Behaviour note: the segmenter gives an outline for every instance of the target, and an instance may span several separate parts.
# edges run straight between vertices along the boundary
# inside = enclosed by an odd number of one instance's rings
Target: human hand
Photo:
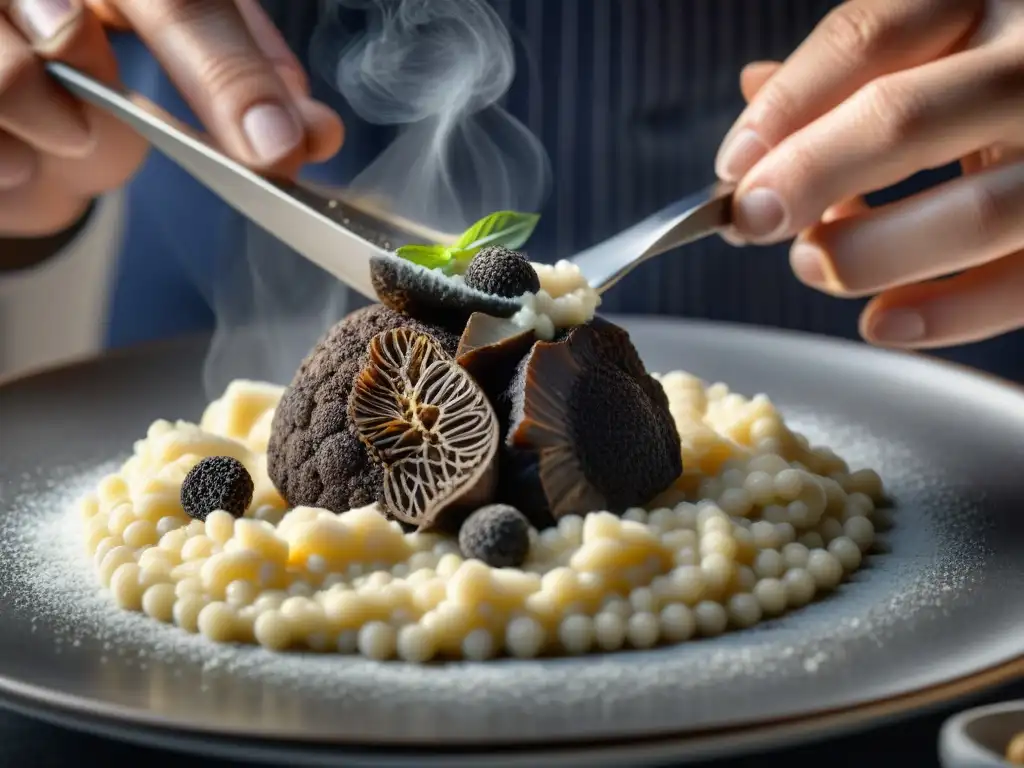
[[[0,237],[33,237],[59,232],[77,221],[94,197],[122,185],[137,169],[146,155],[146,142],[116,119],[72,97],[45,74],[43,59],[60,59],[110,84],[118,82],[117,65],[104,28],[129,28],[135,31],[158,59],[210,133],[212,141],[241,162],[260,170],[292,175],[305,162],[323,160],[337,152],[342,139],[342,124],[334,111],[310,98],[306,74],[255,0],[0,0]]]
[[[739,182],[735,205],[736,235],[752,243],[778,242],[797,235],[791,253],[792,267],[804,284],[843,298],[876,294],[861,316],[861,334],[871,342],[892,346],[926,348],[967,343],[1024,327],[1024,2],[1014,0],[849,0],[830,14],[784,64],[758,63],[744,71],[742,87],[750,103],[724,141],[717,160],[719,176]],[[893,185],[921,170],[940,166],[959,160],[965,175],[927,192],[877,209],[868,209],[861,195]]]

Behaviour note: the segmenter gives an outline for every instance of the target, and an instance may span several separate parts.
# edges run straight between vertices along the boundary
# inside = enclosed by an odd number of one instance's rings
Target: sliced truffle
[[[545,499],[548,512],[555,518],[602,509],[618,513],[630,507],[644,505],[675,481],[682,471],[679,437],[661,384],[648,375],[626,332],[608,321],[600,320],[572,329],[561,341],[536,343],[521,365],[512,389],[513,406],[506,444],[517,456],[519,493]]]
[[[473,508],[491,500],[497,481],[497,453],[499,433],[496,417],[487,397],[470,375],[430,337],[404,328],[379,334],[370,342],[368,363],[354,383],[349,410],[358,437],[383,469],[383,501],[390,516],[424,530],[443,529],[449,521],[442,516],[447,510]]]
[[[475,313],[470,319],[460,340],[457,361],[470,373],[485,392],[495,411],[502,435],[508,434],[514,396],[514,385],[520,367],[536,340],[532,331],[525,331],[508,320]],[[499,448],[499,486],[496,499],[500,501],[515,501],[534,527],[540,529],[549,527],[555,522],[547,510],[547,503],[538,485],[533,480],[536,476],[536,461],[533,455],[512,449],[503,441]]]
[[[349,415],[349,401],[354,380],[366,364],[369,342],[380,333],[401,328],[429,335],[449,355],[455,355],[459,339],[458,334],[401,315],[383,305],[375,304],[352,312],[327,332],[301,364],[275,411],[267,452],[269,477],[285,500],[292,505],[318,506],[338,513],[379,501],[383,483],[381,466],[371,460],[364,445],[358,439]]]
[[[520,309],[520,303],[514,299],[492,295],[470,288],[461,277],[449,277],[441,271],[429,269],[394,255],[382,255],[371,258],[371,280],[378,297],[382,303],[398,312],[417,319],[461,332],[468,318],[476,311],[500,317],[510,317]]]
[[[456,360],[477,382],[484,391],[495,410],[503,435],[507,428],[512,405],[508,396],[509,385],[515,377],[518,366],[536,341],[533,331],[524,330],[505,319],[497,318],[481,313],[473,313],[460,339]]]
[[[254,492],[254,481],[244,465],[235,458],[226,456],[203,457],[188,473],[182,483],[180,497],[183,510],[193,519],[204,521],[212,511],[222,510],[237,518],[242,517],[251,503]]]
[[[480,251],[472,260],[464,275],[465,282],[467,286],[487,294],[504,297],[515,298],[527,293],[537,293],[540,289],[540,281],[536,271],[524,255],[501,246],[491,246]]]
[[[463,524],[459,533],[459,546],[464,558],[479,560],[494,568],[518,567],[524,563],[529,553],[530,545],[530,524],[526,517],[514,507],[503,504],[493,504],[476,510]]]

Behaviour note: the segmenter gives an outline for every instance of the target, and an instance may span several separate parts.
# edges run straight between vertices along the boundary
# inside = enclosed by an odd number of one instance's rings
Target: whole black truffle
[[[537,293],[540,289],[539,277],[531,264],[522,254],[500,246],[491,246],[480,251],[472,260],[464,275],[465,282],[467,286],[488,294],[510,298],[519,297],[526,293]]]
[[[382,468],[371,459],[356,433],[349,412],[349,401],[355,378],[367,364],[369,343],[378,334],[402,328],[429,335],[451,356],[457,351],[459,334],[409,318],[377,303],[352,312],[329,331],[303,361],[276,409],[267,453],[269,477],[284,499],[291,505],[318,506],[338,513],[382,500],[383,482]]]
[[[517,567],[523,564],[528,556],[530,544],[529,533],[530,525],[526,517],[511,505],[493,504],[479,509],[467,518],[460,529],[459,545],[465,559],[477,559],[493,567]]]
[[[237,518],[242,517],[252,500],[254,489],[252,477],[241,462],[234,458],[226,456],[205,457],[193,467],[186,476],[181,486],[180,501],[185,512],[193,518],[204,522],[212,511],[223,510]]]

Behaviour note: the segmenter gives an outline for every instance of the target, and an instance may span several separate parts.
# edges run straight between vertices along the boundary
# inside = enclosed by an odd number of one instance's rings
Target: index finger
[[[305,130],[294,97],[254,38],[233,0],[111,0],[113,5],[152,51],[210,133],[229,153],[250,165],[261,167],[278,166],[294,159],[304,147]]]
[[[774,147],[791,134],[813,122],[878,77],[928,62],[948,52],[970,32],[984,5],[983,0],[849,0],[831,12],[773,75],[743,112],[725,138],[716,159],[716,173],[724,180],[737,181]]]

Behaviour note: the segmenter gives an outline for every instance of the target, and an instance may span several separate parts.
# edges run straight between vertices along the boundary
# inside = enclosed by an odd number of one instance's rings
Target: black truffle
[[[356,433],[372,457],[383,469],[383,502],[388,516],[426,531],[451,527],[452,510],[464,512],[492,501],[497,479],[498,422],[486,396],[471,376],[429,336],[402,328],[377,335],[370,343],[368,363],[355,381],[349,407]]]
[[[401,314],[460,333],[469,317],[475,312],[484,312],[492,316],[511,317],[520,309],[520,303],[514,299],[485,293],[469,287],[465,280],[453,279],[440,270],[426,268],[392,254],[371,257],[371,282],[378,297],[383,304]]]
[[[621,512],[632,506],[642,506],[672,484],[682,472],[680,440],[662,386],[648,375],[625,330],[597,317],[591,323],[571,329],[560,341],[536,343],[524,360],[511,387],[512,404],[511,423],[505,443],[513,454],[521,454],[511,463],[518,471],[513,483],[503,483],[505,488],[534,502],[541,497],[553,518],[599,510]]]
[[[510,298],[515,298],[527,293],[537,293],[540,289],[539,277],[531,264],[521,253],[499,246],[492,246],[482,250],[472,259],[464,277],[467,286],[488,294]]]
[[[459,545],[464,557],[479,560],[493,567],[518,567],[524,563],[529,553],[530,543],[529,535],[530,525],[526,517],[511,505],[495,504],[481,508],[468,517],[462,526],[459,535]]]
[[[515,393],[514,383],[517,379],[517,372],[536,341],[533,331],[525,331],[507,320],[476,313],[471,317],[461,338],[458,350],[458,361],[474,378],[487,395],[495,412],[503,436],[508,434]],[[547,509],[547,502],[539,485],[535,482],[537,465],[534,455],[510,448],[503,442],[499,449],[499,480],[496,501],[514,501],[537,530],[552,526],[555,522]]]
[[[351,313],[330,330],[303,361],[276,409],[267,453],[269,478],[290,505],[318,506],[338,513],[382,500],[383,478],[381,467],[371,459],[356,433],[349,414],[349,401],[355,378],[367,363],[369,342],[380,333],[402,328],[430,335],[447,354],[454,355],[458,346],[459,334],[411,319],[381,305],[375,304]]]
[[[242,517],[252,500],[254,489],[252,477],[241,462],[234,458],[226,456],[205,457],[193,467],[186,476],[181,486],[180,501],[185,512],[194,519],[204,521],[212,511],[223,510],[237,518]]]
[[[457,353],[457,361],[472,376],[487,395],[494,409],[503,435],[507,431],[511,407],[508,392],[510,382],[514,379],[518,366],[537,339],[532,331],[520,328],[508,320],[475,313],[471,317],[461,337]]]

